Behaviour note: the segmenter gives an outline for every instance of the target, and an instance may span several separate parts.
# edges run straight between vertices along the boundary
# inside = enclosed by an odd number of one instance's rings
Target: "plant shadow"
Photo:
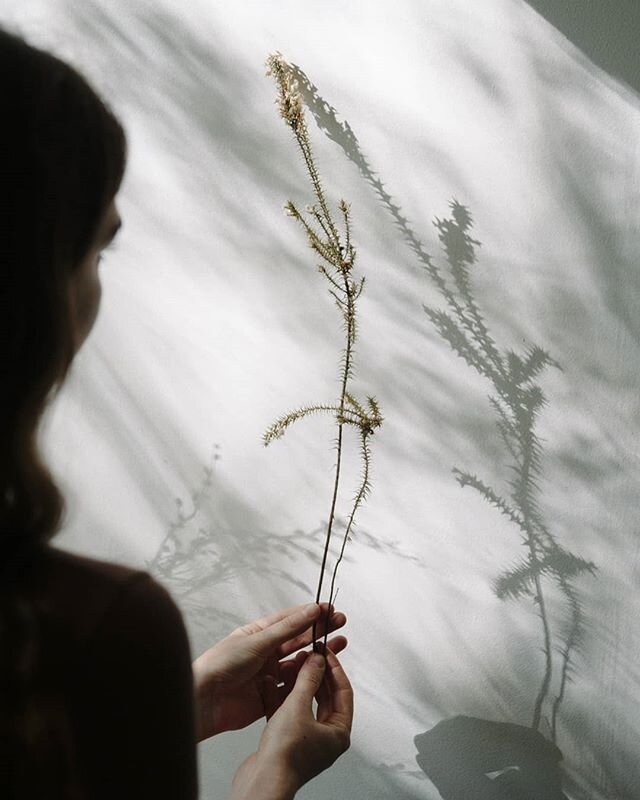
[[[434,728],[416,736],[414,742],[418,752],[415,761],[438,789],[443,800],[557,800],[568,800],[563,792],[560,765],[562,754],[557,747],[532,729],[513,724],[463,716],[457,716],[439,723]]]

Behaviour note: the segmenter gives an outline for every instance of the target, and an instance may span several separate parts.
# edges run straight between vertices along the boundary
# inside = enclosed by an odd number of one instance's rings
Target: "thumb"
[[[325,671],[326,663],[324,655],[317,653],[311,653],[305,661],[298,674],[296,682],[291,694],[294,698],[310,707],[313,699],[321,686]]]

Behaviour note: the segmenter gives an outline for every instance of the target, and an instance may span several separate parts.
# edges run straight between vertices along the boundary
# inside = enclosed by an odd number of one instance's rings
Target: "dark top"
[[[72,554],[48,546],[20,570],[20,589],[32,600],[41,633],[43,663],[52,686],[59,686],[67,708],[72,738],[84,796],[92,800],[142,798],[186,800],[197,797],[197,777],[193,688],[190,648],[182,616],[170,596],[148,573]]]

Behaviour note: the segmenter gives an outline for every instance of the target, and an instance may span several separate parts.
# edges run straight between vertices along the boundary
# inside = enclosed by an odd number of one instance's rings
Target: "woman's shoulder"
[[[68,629],[69,622],[73,620],[73,634],[79,639],[89,639],[106,620],[126,622],[132,614],[138,617],[142,614],[148,619],[162,620],[168,625],[180,625],[181,616],[169,593],[147,571],[74,553],[49,545],[40,550],[26,569],[20,581],[24,593],[29,594],[52,624],[61,623]]]
[[[41,579],[46,576],[55,577],[59,581],[71,580],[75,583],[85,583],[94,589],[115,590],[142,575],[147,573],[143,570],[73,552],[48,544],[36,551],[30,566],[30,571],[37,572]]]
[[[31,562],[25,576],[24,591],[36,600],[41,627],[45,672],[49,686],[58,686],[64,697],[84,778],[90,797],[197,797],[197,780],[193,683],[189,638],[180,612],[168,591],[146,571],[63,551],[49,546]]]
[[[125,583],[143,572],[142,570],[65,550],[50,544],[39,549],[33,559],[31,568],[43,572],[54,572],[65,578],[92,580],[97,581],[101,585],[117,585]]]

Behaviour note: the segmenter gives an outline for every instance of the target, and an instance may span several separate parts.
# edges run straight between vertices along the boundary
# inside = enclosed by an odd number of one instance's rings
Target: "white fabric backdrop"
[[[46,448],[69,498],[69,519],[57,543],[69,549],[152,569],[169,587],[186,614],[195,655],[237,623],[281,606],[309,600],[315,585],[331,481],[333,431],[325,419],[306,421],[268,449],[261,446],[261,432],[280,413],[310,401],[335,398],[341,340],[338,320],[300,232],[281,210],[289,197],[302,205],[311,200],[299,157],[273,103],[275,86],[264,76],[263,59],[275,49],[300,66],[357,137],[369,164],[429,252],[438,252],[431,218],[444,215],[453,195],[470,208],[483,247],[474,275],[477,298],[503,346],[532,341],[550,350],[565,370],[545,373],[543,509],[563,544],[598,563],[598,576],[580,581],[587,620],[585,642],[561,717],[559,736],[571,798],[631,798],[640,781],[636,752],[640,711],[638,544],[638,288],[639,98],[597,69],[520,0],[397,0],[393,3],[130,0],[1,0],[2,19],[77,64],[103,92],[125,122],[131,161],[119,203],[125,226],[103,269],[104,295],[99,322],[46,426]],[[505,464],[486,399],[488,387],[438,339],[422,309],[435,292],[384,204],[341,147],[309,123],[328,195],[351,201],[360,268],[368,277],[361,309],[356,386],[380,400],[386,423],[374,438],[373,489],[341,574],[339,605],[349,616],[350,647],[344,658],[358,698],[352,750],[299,794],[303,798],[437,798],[439,794],[416,764],[413,737],[457,713],[527,725],[543,668],[536,619],[528,604],[500,602],[491,590],[492,579],[519,554],[519,538],[497,512],[452,479],[452,466],[499,478]],[[200,746],[202,797],[223,796],[235,767],[257,742],[260,726]],[[202,481],[207,464],[214,466],[210,485]]]

